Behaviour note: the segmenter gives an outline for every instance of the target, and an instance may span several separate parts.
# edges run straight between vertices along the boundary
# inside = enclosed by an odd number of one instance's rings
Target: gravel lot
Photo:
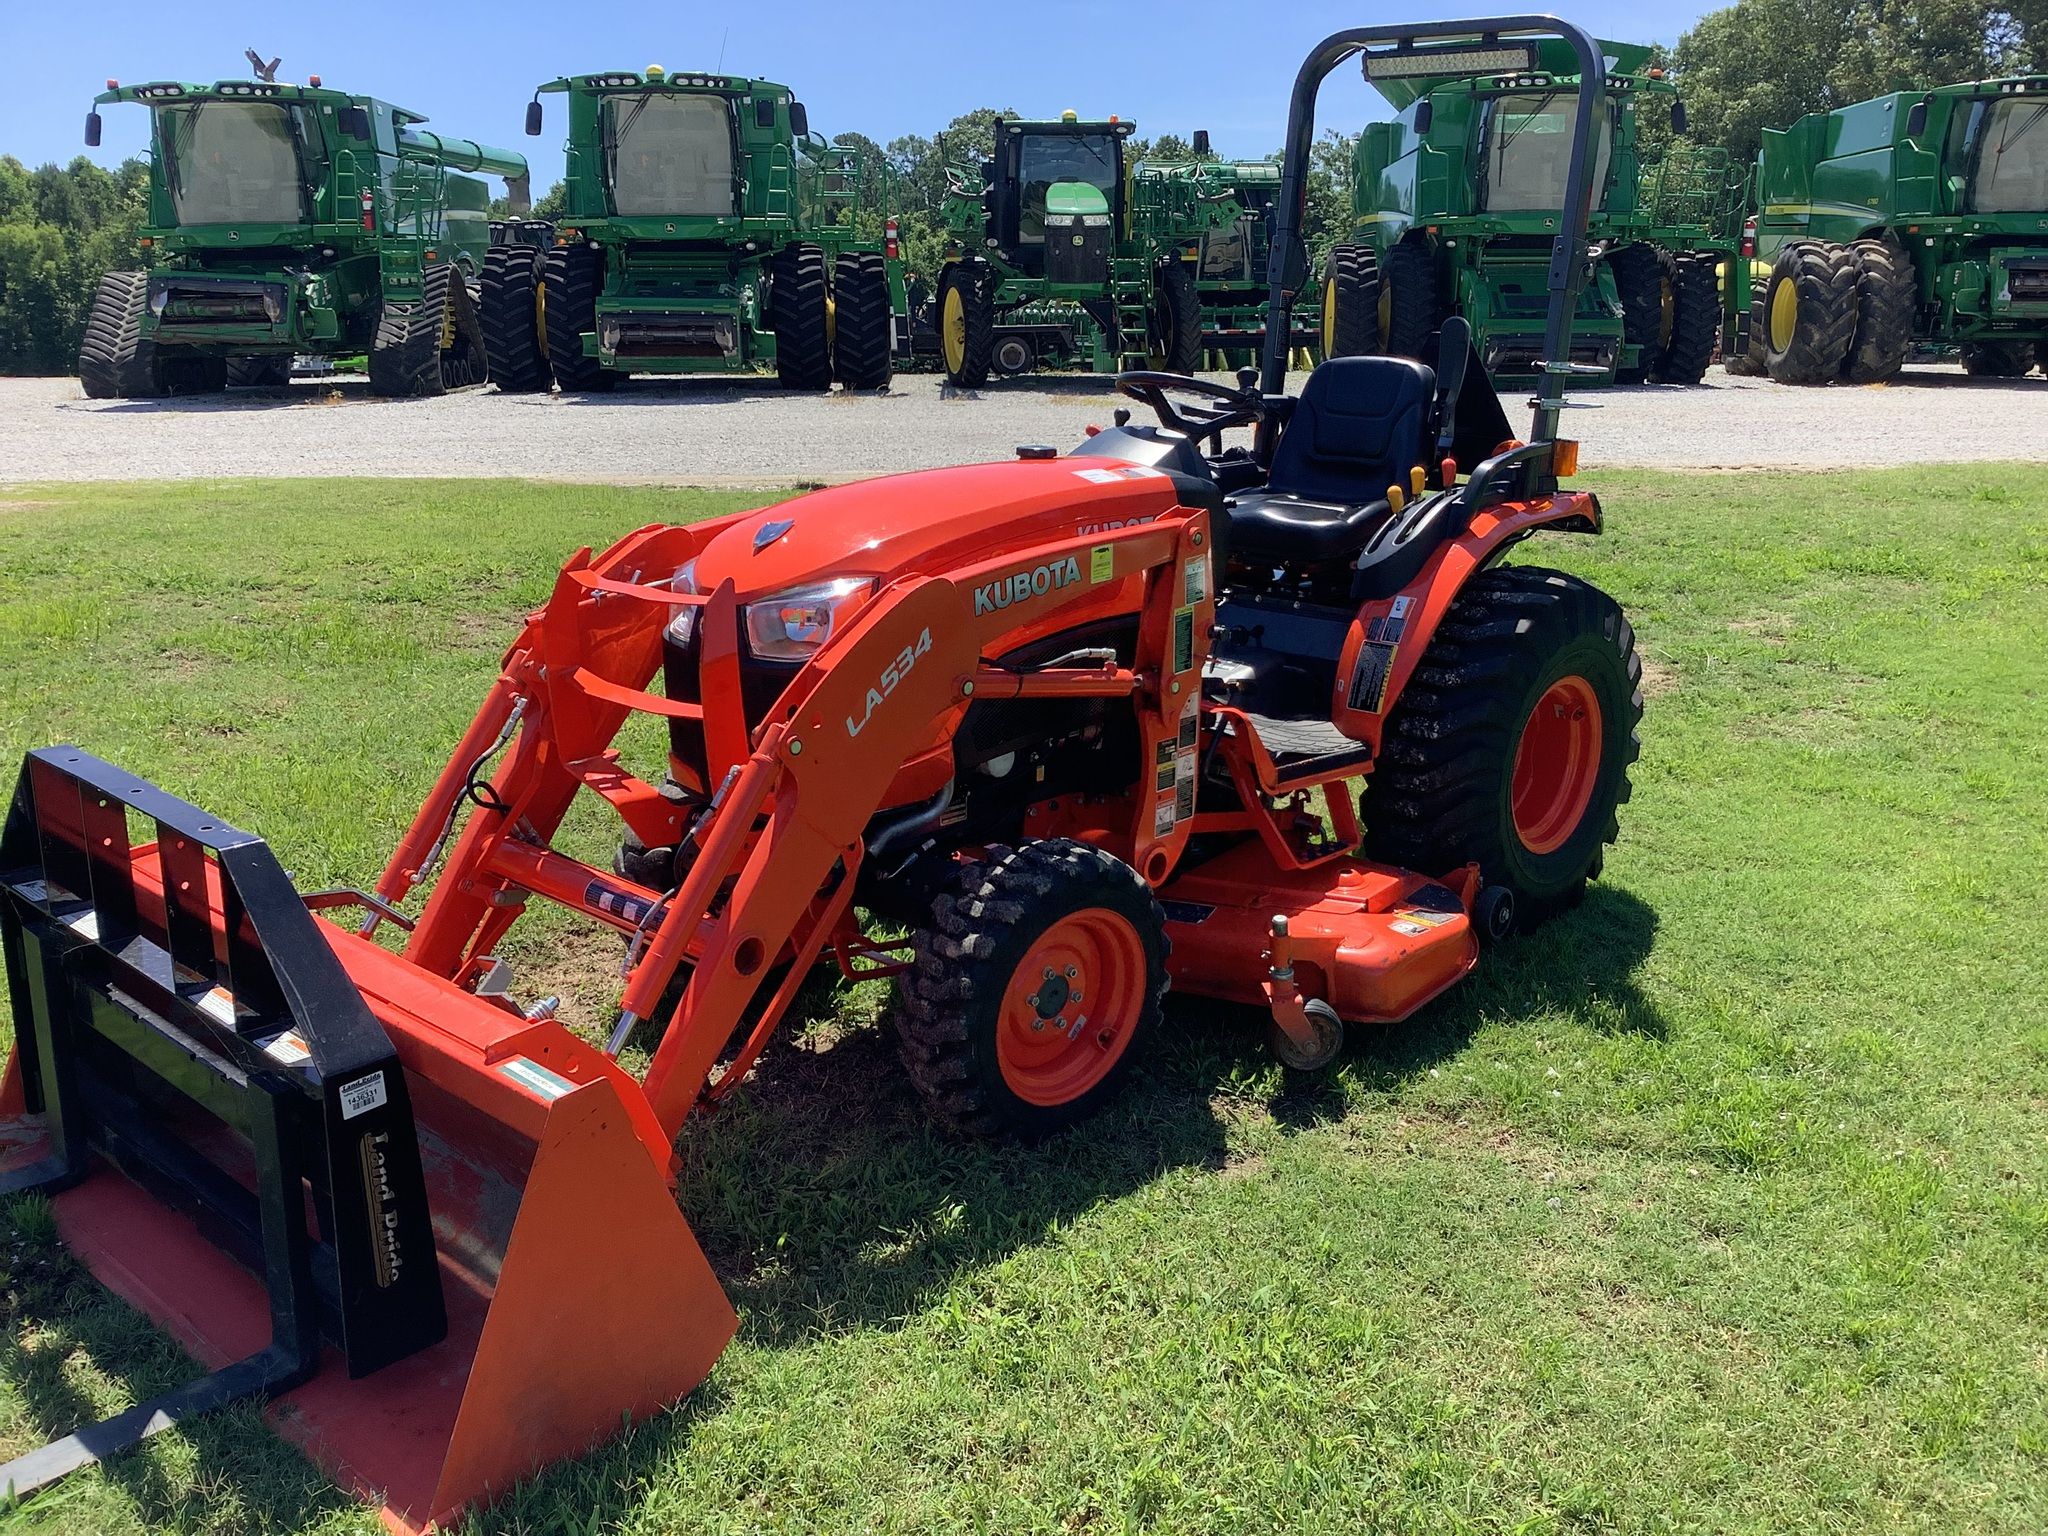
[[[284,390],[158,401],[86,401],[75,379],[0,379],[0,474],[15,482],[243,476],[448,475],[746,486],[839,481],[885,472],[1005,457],[1020,443],[1071,444],[1091,421],[1106,424],[1117,402],[1103,378],[1048,376],[1005,382],[974,395],[953,395],[933,375],[903,376],[887,396],[790,396],[769,385],[644,380],[601,397],[506,396],[486,388],[426,402],[376,400],[361,382],[301,383]],[[1799,390],[1713,372],[1703,390],[1636,388],[1584,392],[1566,424],[1583,442],[1586,467],[1830,467],[1999,459],[2048,460],[2048,379],[1978,382],[1951,366],[1912,369],[1890,386]],[[1510,419],[1527,420],[1518,398]]]

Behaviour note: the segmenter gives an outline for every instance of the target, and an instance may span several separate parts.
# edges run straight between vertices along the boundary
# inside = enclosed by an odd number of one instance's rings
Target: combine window
[[[2035,213],[2048,211],[2048,101],[2032,98],[2013,98],[1990,104],[1977,133],[1975,173],[1971,183],[1970,211],[1981,213]]]
[[[604,136],[614,213],[624,217],[731,217],[738,211],[732,123],[726,101],[716,96],[666,93],[610,97],[604,104]]]
[[[1495,98],[1488,111],[1482,210],[1495,212],[1557,212],[1564,207],[1576,109],[1576,93],[1554,91],[1541,94],[1512,95]],[[1611,110],[1597,113],[1598,136],[1593,166],[1596,208],[1603,205],[1612,147]]]
[[[291,109],[279,103],[210,101],[157,108],[157,136],[178,224],[188,226],[228,224],[296,224],[310,220],[303,140]]]
[[[1100,189],[1112,210],[1121,207],[1121,180],[1119,142],[1115,135],[1105,134],[1033,134],[1021,137],[1017,175],[1018,195],[1018,239],[1023,244],[1043,244],[1048,193],[1057,183],[1083,183]]]

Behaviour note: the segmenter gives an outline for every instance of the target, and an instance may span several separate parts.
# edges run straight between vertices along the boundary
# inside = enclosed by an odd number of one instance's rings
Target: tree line
[[[1762,129],[1882,93],[2048,67],[2048,0],[1741,0],[1708,14],[1682,36],[1666,60],[1688,103],[1689,137],[1747,160],[1757,152]],[[14,157],[0,156],[0,373],[64,373],[72,369],[97,278],[106,269],[141,265],[134,237],[145,211],[148,167],[134,158],[109,171],[83,158],[30,170]],[[949,161],[978,161],[991,153],[996,108],[962,113],[935,136],[905,135],[883,144],[855,132],[838,137],[863,152],[865,218],[878,223],[885,208],[900,215],[905,261],[928,277],[936,271],[944,239],[940,218]],[[1308,233],[1312,246],[1334,239],[1348,221],[1351,136],[1330,132],[1317,142],[1311,168]],[[1192,144],[1176,134],[1130,144],[1130,153],[1163,160],[1192,158]],[[542,217],[560,209],[559,186],[535,205]]]

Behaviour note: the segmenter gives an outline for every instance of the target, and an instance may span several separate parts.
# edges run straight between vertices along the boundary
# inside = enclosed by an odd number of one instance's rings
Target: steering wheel
[[[1119,373],[1116,380],[1117,391],[1150,407],[1164,427],[1196,441],[1237,427],[1255,424],[1267,415],[1266,403],[1256,386],[1236,389],[1185,375],[1142,370]],[[1173,397],[1194,397],[1195,403],[1174,404]]]

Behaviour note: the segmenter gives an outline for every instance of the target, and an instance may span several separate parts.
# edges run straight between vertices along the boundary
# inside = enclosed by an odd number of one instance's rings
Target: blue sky
[[[1486,14],[1474,5],[1393,7],[1380,0],[1182,0],[1174,5],[1151,0],[1027,0],[1004,15],[994,5],[925,0],[844,0],[832,7],[787,0],[716,7],[609,0],[583,5],[506,0],[489,7],[428,2],[298,6],[231,0],[185,7],[114,0],[7,0],[0,38],[8,82],[0,97],[0,150],[33,165],[83,154],[82,124],[91,97],[109,76],[125,80],[246,78],[245,46],[283,58],[280,79],[319,73],[326,84],[381,97],[426,114],[441,131],[530,152],[537,192],[559,175],[559,121],[538,141],[521,136],[522,111],[534,84],[561,73],[661,64],[672,70],[722,68],[788,83],[809,106],[811,125],[829,136],[852,128],[882,141],[909,132],[928,134],[977,105],[1134,118],[1142,135],[1207,127],[1220,153],[1257,157],[1279,147],[1292,75],[1310,46],[1330,31],[1408,16]],[[1670,42],[1706,8],[1581,0],[1568,11],[1600,37]],[[1341,70],[1324,89],[1321,123],[1347,127],[1377,111],[1357,74]],[[109,165],[146,144],[145,109],[126,105],[105,113],[105,143],[94,157]],[[588,36],[568,39],[556,18],[565,12],[582,17]]]

